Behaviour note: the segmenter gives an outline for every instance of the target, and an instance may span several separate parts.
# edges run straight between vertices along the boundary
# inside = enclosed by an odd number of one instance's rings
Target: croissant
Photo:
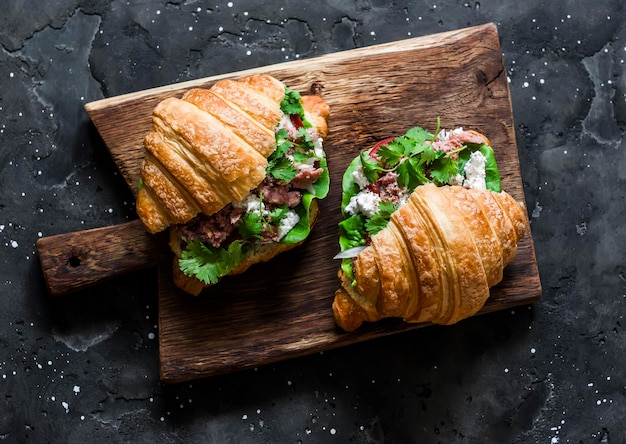
[[[258,73],[235,80],[227,79],[218,81],[209,89],[195,88],[188,91],[180,98],[166,98],[153,109],[152,127],[144,139],[145,152],[136,204],[137,212],[147,231],[154,234],[170,227],[170,245],[174,254],[174,281],[184,291],[196,295],[206,286],[215,284],[224,276],[243,272],[254,263],[267,261],[304,241],[317,217],[318,207],[314,199],[325,197],[328,190],[328,173],[322,142],[327,133],[328,105],[317,95],[301,95],[271,76]]]
[[[388,317],[401,317],[407,322],[422,323],[453,324],[476,313],[480,310],[489,296],[489,289],[502,280],[504,267],[516,256],[517,243],[525,232],[527,223],[524,208],[507,193],[480,189],[469,189],[459,186],[436,186],[432,184],[417,186],[404,206],[392,214],[388,225],[372,237],[371,244],[354,258],[355,283],[342,271],[338,272],[343,287],[336,292],[332,308],[336,322],[345,331],[353,331],[365,321],[375,321]]]
[[[169,98],[159,103],[153,111],[153,128],[144,139],[145,157],[141,170],[141,187],[138,193],[136,207],[140,218],[149,232],[154,233],[162,231],[171,224],[187,223],[199,213],[210,215],[221,209],[229,202],[242,199],[264,179],[268,156],[275,147],[274,130],[282,118],[280,104],[284,94],[284,85],[269,75],[255,75],[237,81],[228,79],[219,81],[210,89],[192,89],[181,98]]]

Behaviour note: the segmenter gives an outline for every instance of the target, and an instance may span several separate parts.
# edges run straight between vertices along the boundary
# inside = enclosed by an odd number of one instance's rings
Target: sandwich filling
[[[362,151],[350,164],[343,176],[341,209],[344,220],[339,224],[341,253],[336,256],[342,260],[342,270],[354,281],[353,258],[371,243],[371,238],[388,225],[392,214],[404,204],[417,186],[427,183],[433,183],[438,186],[457,185],[469,188],[477,188],[500,192],[501,184],[493,150],[487,138],[478,133],[460,128],[448,131],[439,128],[432,134],[419,127],[414,127],[401,136],[383,140],[367,150]]]
[[[326,197],[329,189],[329,176],[323,142],[313,125],[307,120],[299,93],[285,87],[285,96],[281,103],[283,117],[275,130],[276,148],[268,158],[265,180],[240,201],[229,203],[219,211],[209,216],[201,214],[190,222],[179,227],[184,247],[179,263],[181,271],[189,276],[194,276],[206,284],[214,284],[238,265],[260,245],[274,243],[296,244],[303,241],[311,233],[310,208],[313,199]]]

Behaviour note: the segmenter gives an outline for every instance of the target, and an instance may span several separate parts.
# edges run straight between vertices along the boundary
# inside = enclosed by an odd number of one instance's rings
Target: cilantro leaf
[[[433,140],[434,136],[424,129],[419,127],[414,127],[405,132],[405,137],[413,140],[416,145],[421,144],[428,140]]]
[[[379,202],[378,211],[367,220],[365,224],[365,228],[371,237],[386,227],[392,214],[398,209],[398,205],[388,201]]]
[[[425,148],[421,151],[421,155],[420,162],[423,166],[425,164],[432,163],[438,156],[438,152],[433,149],[431,144],[424,147]]]
[[[458,165],[457,161],[452,158],[446,157],[440,157],[433,163],[431,172],[430,174],[435,184],[439,186],[447,184],[450,180],[452,176],[456,175],[459,171]]]
[[[281,110],[286,114],[293,114],[300,115],[302,109],[301,100],[301,96],[299,92],[292,90],[288,88],[285,88],[285,95],[280,105]]]
[[[246,253],[242,241],[235,241],[230,244],[228,249],[222,248],[215,248],[207,245],[198,240],[195,240],[187,245],[179,260],[179,266],[181,270],[185,275],[195,277],[208,285],[217,283],[221,277],[226,275],[241,262]]]
[[[268,214],[269,220],[273,223],[278,225],[279,221],[285,218],[289,210],[288,207],[284,206],[281,206],[277,207]]]
[[[311,137],[309,132],[306,127],[300,127],[297,132],[297,137],[301,142],[297,145],[305,151],[314,150],[314,143]]]
[[[288,158],[284,157],[283,158],[276,160],[268,162],[267,172],[275,178],[283,181],[288,183],[295,178],[298,172],[292,163]]]
[[[382,160],[390,167],[397,165],[399,161],[403,158],[404,154],[404,145],[398,142],[399,138],[396,138],[395,140],[387,144],[381,145],[379,149],[376,151],[376,155]]]
[[[312,125],[305,117],[304,109],[302,105],[301,94],[298,92],[285,87],[285,95],[282,100],[280,107],[284,114],[289,115],[298,115],[304,127],[309,129]]]
[[[242,216],[239,222],[238,227],[238,231],[242,238],[247,240],[248,239],[260,238],[263,230],[263,220],[260,211],[250,211]]]

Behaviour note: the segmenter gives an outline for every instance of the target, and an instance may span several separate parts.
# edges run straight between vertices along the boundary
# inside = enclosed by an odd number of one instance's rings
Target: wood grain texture
[[[122,275],[157,265],[160,260],[169,256],[167,248],[167,238],[163,236],[150,236],[138,219],[127,223],[41,238],[36,243],[41,267],[49,291],[52,296],[64,295]]]
[[[338,224],[340,217],[341,176],[349,163],[359,151],[386,137],[400,135],[416,124],[434,131],[437,115],[446,129],[461,126],[483,132],[492,141],[502,178],[503,188],[520,201],[524,201],[509,91],[496,27],[492,24],[332,54],[316,58],[281,64],[144,91],[91,103],[86,108],[129,186],[135,191],[142,157],[142,139],[149,129],[152,108],[163,98],[181,95],[191,87],[207,87],[220,78],[241,76],[255,72],[268,72],[294,89],[307,92],[313,85],[322,86],[322,95],[331,107],[330,131],[325,144],[331,176],[331,193],[320,204],[321,216],[310,237],[303,246],[280,256],[270,263],[255,266],[242,277],[227,278],[194,299],[173,287],[169,260],[161,264],[159,275],[159,328],[161,377],[164,382],[178,382],[251,367],[338,347],[420,327],[393,320],[367,325],[350,334],[343,333],[334,324],[331,308],[334,293],[339,284],[336,275],[340,263],[332,258],[338,250]],[[516,260],[506,268],[504,281],[494,288],[482,313],[534,302],[541,296],[541,287],[530,231],[520,243]]]

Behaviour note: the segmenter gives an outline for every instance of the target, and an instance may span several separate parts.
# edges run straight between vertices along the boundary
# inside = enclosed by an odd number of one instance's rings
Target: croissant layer
[[[478,189],[467,189],[460,186],[437,186],[429,184],[416,187],[405,205],[393,213],[387,226],[371,238],[371,243],[353,259],[354,281],[342,271],[338,272],[342,286],[336,293],[333,305],[333,312],[337,324],[346,331],[353,331],[365,321],[375,321],[389,317],[398,317],[412,323],[427,322],[442,324],[453,324],[478,312],[489,297],[489,288],[502,280],[504,267],[515,258],[518,242],[525,232],[527,225],[525,209],[507,193]]]
[[[229,203],[241,199],[262,182],[266,174],[267,158],[275,148],[274,130],[283,116],[280,105],[285,93],[285,84],[268,75],[253,75],[237,80],[220,80],[209,89],[192,89],[181,98],[167,98],[155,107],[152,118],[153,126],[144,141],[146,155],[141,170],[141,186],[137,199],[137,213],[148,231],[155,234],[173,224],[186,223],[200,213],[211,215]]]

